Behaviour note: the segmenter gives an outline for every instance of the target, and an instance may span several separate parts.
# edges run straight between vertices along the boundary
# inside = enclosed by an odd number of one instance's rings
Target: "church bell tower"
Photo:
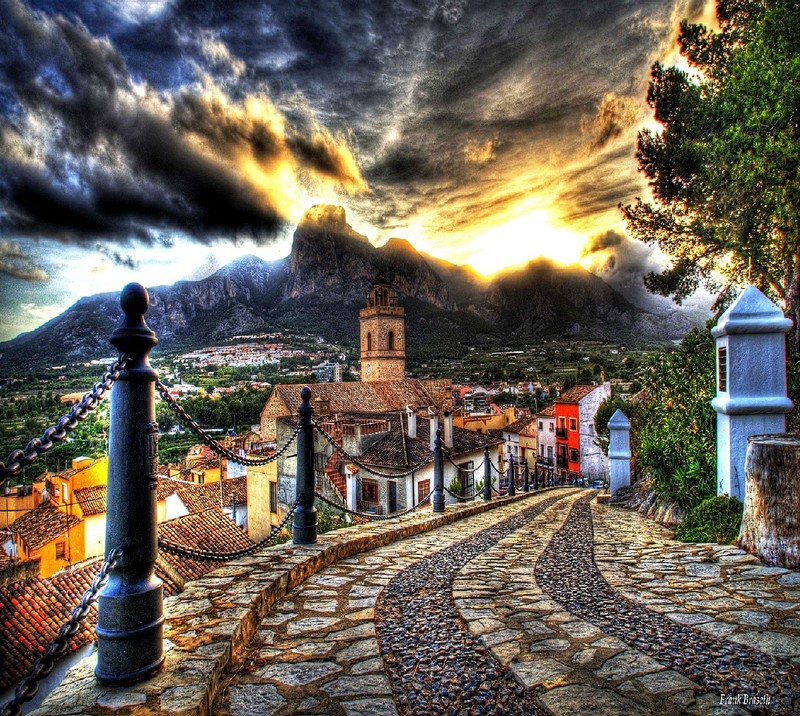
[[[398,304],[398,296],[387,279],[377,277],[366,299],[366,307],[359,312],[360,329],[361,380],[365,382],[374,381],[403,380],[405,376],[405,309]]]

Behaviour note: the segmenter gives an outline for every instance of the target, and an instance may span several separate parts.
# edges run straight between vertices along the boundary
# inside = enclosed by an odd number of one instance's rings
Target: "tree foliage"
[[[679,43],[690,70],[654,64],[647,99],[662,129],[640,131],[637,154],[640,170],[648,177],[654,200],[621,207],[631,234],[646,243],[656,244],[675,260],[669,270],[646,278],[650,290],[682,300],[694,291],[702,281],[713,288],[713,276],[721,272],[728,295],[732,286],[747,280],[779,300],[797,324],[800,308],[800,7],[795,0],[718,0],[718,31],[684,21],[680,26]]]
[[[647,398],[645,403],[637,407],[632,417],[632,446],[636,453],[638,467],[652,474],[654,491],[666,502],[674,502],[689,510],[716,492],[716,417],[710,403],[715,394],[714,342],[709,332],[695,329],[686,336],[676,350],[652,360],[645,373],[643,381]]]

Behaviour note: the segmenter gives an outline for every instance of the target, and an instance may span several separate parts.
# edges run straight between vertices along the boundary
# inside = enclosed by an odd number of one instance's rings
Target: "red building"
[[[590,481],[605,478],[606,468],[604,455],[597,445],[594,418],[596,411],[603,399],[611,396],[610,383],[602,383],[598,385],[578,385],[564,392],[555,402],[556,436],[556,474],[570,481],[577,479],[584,478]]]
[[[566,392],[555,401],[556,429],[556,468],[557,474],[566,476],[570,481],[580,477],[580,423],[579,400],[582,395],[577,395],[577,389],[587,388],[591,391],[592,386],[577,386]]]

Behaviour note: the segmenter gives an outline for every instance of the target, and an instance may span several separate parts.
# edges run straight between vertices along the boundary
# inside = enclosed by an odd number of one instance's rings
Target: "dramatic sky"
[[[0,341],[34,327],[86,294],[120,289],[130,279],[153,285],[201,275],[246,252],[273,259],[288,254],[293,229],[305,210],[318,202],[344,205],[351,225],[378,245],[393,236],[406,238],[421,250],[488,274],[541,255],[582,264],[620,285],[629,285],[665,259],[627,238],[616,206],[648,191],[634,158],[636,131],[653,122],[644,98],[653,61],[678,62],[676,35],[680,19],[713,21],[713,3],[703,0],[331,0],[322,2],[243,0],[59,0],[51,2],[0,1]]]

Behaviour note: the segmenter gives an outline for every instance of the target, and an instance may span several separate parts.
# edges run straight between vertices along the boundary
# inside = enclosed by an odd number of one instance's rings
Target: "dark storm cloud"
[[[592,236],[585,245],[582,250],[582,257],[590,256],[591,254],[621,245],[625,240],[625,236],[617,231],[610,230],[606,232]]]
[[[156,93],[147,83],[136,81],[111,41],[94,38],[80,21],[34,13],[15,0],[1,0],[0,5],[0,77],[15,100],[0,119],[0,141],[3,150],[0,162],[0,228],[9,233],[74,240],[104,238],[149,240],[160,231],[179,230],[202,240],[244,235],[268,240],[283,226],[287,213],[281,202],[285,188],[271,183],[271,172],[281,169],[284,183],[287,174],[330,180],[352,191],[364,187],[356,163],[343,141],[312,122],[307,123],[308,135],[286,123],[267,97],[246,96],[237,103],[210,79],[175,93]],[[214,47],[206,36],[204,46],[216,64],[225,59],[223,46]]]

